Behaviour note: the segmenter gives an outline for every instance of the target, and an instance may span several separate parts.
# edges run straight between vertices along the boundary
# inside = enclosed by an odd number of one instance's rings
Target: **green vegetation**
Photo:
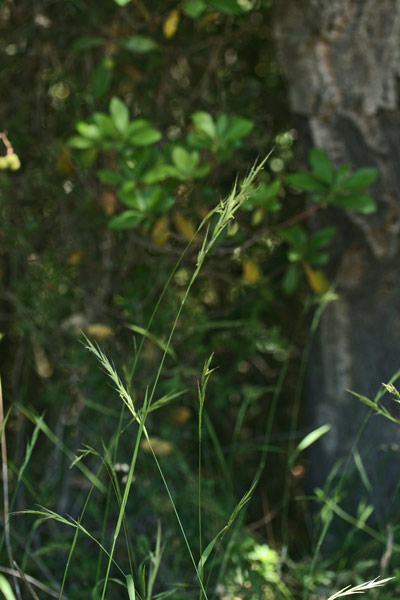
[[[51,597],[81,600],[87,598],[254,600],[335,598],[374,590],[387,581],[389,559],[398,559],[397,524],[388,532],[368,523],[375,507],[362,500],[351,514],[340,505],[348,484],[345,468],[338,481],[331,472],[325,489],[307,490],[307,450],[331,429],[329,423],[311,432],[303,416],[305,372],[309,348],[323,310],[336,297],[327,266],[337,230],[329,221],[334,210],[368,215],[376,211],[373,185],[380,175],[375,168],[336,167],[320,149],[311,148],[307,170],[295,164],[296,137],[271,43],[272,3],[266,0],[207,0],[161,1],[100,0],[94,6],[85,0],[31,9],[9,1],[0,12],[6,68],[2,76],[9,112],[2,114],[4,151],[0,157],[2,322],[1,339],[3,394],[0,398],[3,513],[0,543],[0,590],[7,600]],[[375,400],[359,397],[375,413],[399,422],[380,400],[386,392],[399,399],[394,377]],[[339,521],[346,524],[342,538],[329,546],[328,537]],[[368,479],[358,456],[360,479],[368,487]],[[12,111],[12,98],[19,96],[20,111]],[[310,215],[324,215],[310,226]]]

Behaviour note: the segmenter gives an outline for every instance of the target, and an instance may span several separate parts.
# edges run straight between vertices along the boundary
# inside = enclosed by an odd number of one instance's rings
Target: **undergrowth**
[[[43,597],[108,599],[119,598],[146,600],[168,598],[210,600],[264,599],[327,598],[326,590],[346,575],[344,588],[330,596],[328,600],[375,590],[391,577],[360,581],[371,565],[359,564],[359,571],[336,573],[321,557],[321,550],[335,514],[372,540],[380,547],[387,545],[387,537],[366,524],[368,515],[354,517],[343,510],[335,493],[327,495],[319,489],[316,499],[321,503],[319,538],[309,559],[295,562],[288,555],[291,534],[289,513],[290,473],[300,455],[330,429],[328,423],[298,440],[295,435],[300,407],[301,380],[292,422],[281,511],[282,547],[273,548],[246,528],[246,513],[249,502],[266,468],[267,460],[276,449],[271,442],[272,426],[289,362],[283,362],[262,439],[258,444],[258,464],[251,475],[249,488],[238,493],[234,471],[218,438],[207,410],[207,388],[216,368],[212,355],[206,358],[198,380],[197,397],[197,431],[192,443],[197,459],[197,476],[193,477],[187,457],[169,442],[153,434],[153,415],[182,396],[187,390],[161,391],[164,371],[168,369],[168,359],[173,351],[172,342],[188,297],[210,252],[241,206],[248,198],[254,182],[266,160],[253,167],[241,184],[236,183],[230,195],[206,216],[186,250],[201,237],[197,259],[166,340],[157,339],[151,332],[152,323],[183,257],[178,262],[168,279],[146,327],[134,332],[142,337],[140,343],[134,342],[134,359],[122,376],[99,345],[83,335],[83,344],[99,363],[121,403],[110,405],[110,420],[116,415],[116,425],[109,440],[101,434],[97,446],[82,442],[80,451],[74,455],[35,409],[16,404],[15,409],[33,423],[34,428],[22,465],[17,468],[8,464],[5,433],[10,410],[5,415],[1,399],[1,438],[4,511],[4,527],[0,542],[0,551],[5,550],[9,565],[1,568],[0,589],[6,600]],[[68,458],[72,472],[78,473],[86,497],[78,496],[79,506],[74,505],[76,517],[43,506],[41,490],[28,489],[38,506],[13,513],[16,500],[28,480],[25,476],[33,459],[38,435],[43,435]],[[161,349],[161,358],[151,381],[144,386],[141,381],[140,359],[145,343],[149,339]],[[335,298],[328,290],[320,300],[311,329],[312,336],[324,307]],[[15,519],[26,519],[28,535],[22,540],[16,535],[13,525]],[[363,401],[381,415],[392,418],[378,402],[361,397]],[[35,544],[38,530],[47,527],[46,546],[38,549]],[[209,478],[211,452],[217,457],[218,470]],[[303,380],[308,351],[307,346],[301,362],[300,376]],[[233,433],[234,437],[241,428],[243,417],[239,412]],[[385,389],[399,398],[392,380]],[[399,546],[393,542],[387,552],[398,553]],[[158,475],[159,487],[151,470],[153,465]],[[51,575],[53,567],[61,576],[59,580]],[[344,481],[344,470],[336,491]],[[347,584],[349,578],[355,579],[355,585]],[[51,558],[56,550],[59,558]]]

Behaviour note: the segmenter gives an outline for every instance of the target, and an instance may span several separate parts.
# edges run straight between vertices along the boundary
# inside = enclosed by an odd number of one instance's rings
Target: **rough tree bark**
[[[320,441],[311,455],[310,476],[312,485],[321,485],[337,460],[348,455],[367,409],[345,390],[350,389],[372,398],[400,367],[400,217],[400,0],[285,0],[276,4],[276,35],[279,59],[287,80],[292,110],[297,115],[301,139],[324,150],[335,163],[352,167],[377,166],[382,176],[371,192],[380,206],[377,214],[364,216],[347,213],[330,215],[340,226],[339,239],[335,246],[332,273],[339,299],[331,304],[322,317],[309,369],[309,399],[313,426],[328,422],[333,424],[333,430]],[[394,501],[400,478],[400,427],[376,416],[370,419],[358,448],[373,487],[372,498],[376,506],[375,517],[379,520],[391,519],[400,514],[400,503]]]

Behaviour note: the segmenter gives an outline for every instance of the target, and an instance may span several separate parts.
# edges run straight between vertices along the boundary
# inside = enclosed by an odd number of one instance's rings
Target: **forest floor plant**
[[[215,556],[226,533],[237,523],[236,527],[242,527],[241,512],[250,499],[264,469],[274,411],[286,371],[283,366],[267,425],[260,463],[250,487],[237,504],[225,524],[208,544],[204,543],[203,527],[202,434],[207,384],[213,371],[211,357],[206,360],[198,386],[198,482],[197,491],[198,547],[197,551],[188,536],[149,431],[147,421],[149,414],[175,399],[181,392],[174,392],[157,397],[159,382],[174,334],[189,294],[208,255],[222,233],[234,218],[236,212],[247,199],[257,176],[268,159],[253,167],[241,184],[235,184],[230,195],[208,214],[195,234],[204,233],[194,270],[185,290],[167,339],[163,346],[162,356],[152,384],[147,386],[141,403],[136,388],[137,368],[145,337],[136,349],[133,365],[124,383],[114,366],[100,347],[84,337],[84,345],[96,357],[123,403],[117,430],[111,442],[102,446],[102,453],[87,444],[77,457],[71,454],[49,429],[42,418],[31,411],[20,408],[36,425],[26,453],[25,461],[18,475],[18,482],[23,481],[23,473],[31,457],[39,432],[43,432],[57,446],[71,458],[73,463],[90,482],[90,488],[78,519],[67,517],[47,508],[19,511],[19,514],[36,516],[35,528],[43,521],[54,521],[74,530],[62,582],[57,593],[28,575],[14,562],[10,533],[10,522],[15,496],[9,500],[5,426],[9,413],[4,416],[2,399],[0,395],[0,428],[3,471],[4,529],[0,544],[6,546],[10,567],[2,570],[13,577],[14,592],[4,576],[0,574],[0,589],[6,600],[19,600],[23,597],[21,587],[34,599],[38,598],[35,587],[61,599],[68,599],[65,592],[72,558],[78,547],[78,538],[81,533],[94,542],[100,550],[95,580],[92,584],[92,598],[100,600],[117,597],[110,590],[112,584],[121,587],[123,597],[140,600],[190,597],[180,595],[179,586],[163,592],[156,591],[156,579],[161,567],[163,552],[161,526],[157,528],[155,548],[146,559],[139,562],[130,531],[127,515],[127,504],[134,485],[141,485],[134,480],[139,454],[144,440],[150,450],[170,503],[191,562],[199,600],[210,600],[217,597],[230,598],[217,592],[223,585],[230,548],[228,544],[217,575],[212,577],[217,568]],[[96,490],[107,497],[103,526],[100,538],[83,525],[84,516]],[[122,490],[114,469],[122,436],[136,427],[131,450],[131,456]],[[271,555],[269,559],[271,574],[265,598],[281,597],[291,600],[294,596],[279,574],[278,568],[273,566],[275,558]],[[386,583],[390,578],[377,578],[352,587],[347,586],[331,596],[328,600],[369,591]],[[292,451],[292,459],[327,432],[328,428],[324,426],[305,437]],[[129,565],[129,574],[120,566],[117,554],[117,548],[122,532],[125,539],[126,554]],[[106,530],[110,528],[109,518],[113,501],[117,503],[117,517],[111,538],[111,544],[107,542]],[[179,265],[179,261],[167,282],[144,332],[149,335],[153,319],[174,274]],[[82,461],[89,455],[98,457],[100,464],[95,475]],[[124,425],[123,416],[127,410],[130,415],[129,423]],[[109,475],[109,487],[104,484],[104,471]],[[284,526],[286,536],[288,531],[286,514]]]

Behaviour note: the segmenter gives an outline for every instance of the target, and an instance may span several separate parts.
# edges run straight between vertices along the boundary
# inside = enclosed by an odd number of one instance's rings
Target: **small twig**
[[[13,148],[5,132],[0,132],[0,139],[3,143],[5,146],[7,150],[7,154],[13,154],[14,152]]]
[[[25,574],[22,571],[14,559],[14,566],[18,573],[20,578],[23,580],[32,596],[34,600],[39,600],[39,599],[36,593],[33,589]]]
[[[393,548],[393,527],[391,523],[387,523],[387,530],[388,534],[387,539],[385,552],[382,556],[380,563],[381,573],[383,574],[388,566],[392,554]]]
[[[308,208],[304,211],[285,221],[274,226],[272,229],[275,230],[285,229],[296,223],[305,219],[315,212],[321,207],[321,203],[315,203]]]
[[[24,582],[28,582],[44,592],[55,598],[59,598],[59,592],[56,592],[47,586],[45,585],[35,578],[29,575],[24,574]],[[21,578],[20,573],[16,569],[12,569],[5,567],[0,567],[0,572],[16,577]],[[67,596],[63,595],[63,600],[68,600]]]

